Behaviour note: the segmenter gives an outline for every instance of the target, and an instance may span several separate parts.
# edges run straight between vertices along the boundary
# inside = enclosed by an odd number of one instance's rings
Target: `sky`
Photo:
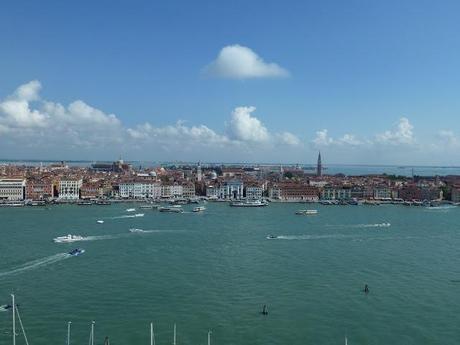
[[[295,1],[35,1],[2,1],[0,13],[0,159],[115,160],[121,155],[126,160],[160,161],[259,162],[314,164],[319,150],[326,164],[460,165],[460,26],[458,1]]]

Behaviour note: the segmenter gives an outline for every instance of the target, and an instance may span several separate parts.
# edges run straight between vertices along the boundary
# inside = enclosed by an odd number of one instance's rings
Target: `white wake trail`
[[[31,261],[5,272],[0,272],[0,278],[11,275],[18,274],[30,270],[39,268],[70,258],[72,255],[65,253],[59,253],[54,255],[47,257]]]

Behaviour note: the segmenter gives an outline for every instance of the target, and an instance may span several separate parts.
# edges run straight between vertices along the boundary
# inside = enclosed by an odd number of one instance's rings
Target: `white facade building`
[[[67,180],[61,180],[59,183],[59,199],[72,200],[74,200],[79,199],[80,193],[80,189],[82,185],[82,179],[69,179]]]
[[[125,182],[119,184],[119,196],[122,198],[157,198],[161,197],[162,193],[162,189],[160,185],[156,183],[148,182]]]
[[[262,199],[264,190],[261,186],[250,186],[246,187],[246,197],[247,199],[258,200]]]
[[[0,179],[0,200],[4,200],[17,201],[24,199],[26,181],[23,179]]]

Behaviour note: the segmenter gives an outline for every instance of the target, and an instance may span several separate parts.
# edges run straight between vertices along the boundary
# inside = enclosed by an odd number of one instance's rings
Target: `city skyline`
[[[7,48],[0,64],[0,156],[6,159],[111,160],[121,154],[131,160],[172,161],[259,162],[314,164],[319,149],[334,164],[459,165],[457,152],[460,147],[457,98],[458,52],[454,45],[459,27],[454,15],[459,4],[448,2],[443,8],[409,1],[404,4],[393,2],[371,6],[355,3],[345,5],[340,3],[320,4],[294,2],[289,6],[234,3],[215,7],[200,3],[192,6],[202,8],[191,19],[185,14],[191,5],[175,2],[159,5],[143,3],[136,7],[121,2],[108,8],[98,3],[91,7],[85,2],[71,8],[72,16],[67,15],[69,8],[62,4],[45,11],[37,4],[28,4],[26,13],[20,3],[8,3],[0,17],[1,36]],[[23,17],[24,24],[11,36],[6,29]],[[80,25],[77,19],[86,14],[86,25]],[[258,18],[252,18],[251,9],[258,10]],[[103,14],[104,29],[99,20]]]

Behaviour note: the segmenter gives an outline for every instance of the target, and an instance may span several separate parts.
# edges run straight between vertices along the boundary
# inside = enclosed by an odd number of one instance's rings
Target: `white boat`
[[[246,200],[248,201],[242,201],[234,202],[230,203],[230,206],[235,207],[263,207],[269,205],[265,202],[260,200],[256,200],[252,201]]]
[[[207,209],[203,206],[199,206],[194,208],[193,207],[193,212],[202,212],[206,210]]]
[[[296,214],[299,215],[315,215],[319,212],[317,210],[311,209],[306,209],[304,210],[300,210],[296,211]]]
[[[130,208],[125,210],[127,211],[125,212],[133,212],[137,210],[134,208]]]
[[[69,243],[73,242],[80,241],[84,240],[84,237],[78,235],[74,235],[68,234],[69,235],[57,237],[52,240],[56,243]]]
[[[141,233],[145,232],[145,230],[136,228],[132,228],[128,230],[132,233]]]
[[[144,215],[144,213],[137,213],[139,214],[134,214],[134,217],[143,217]]]
[[[97,220],[97,223],[102,224],[105,222],[102,220]]]
[[[143,205],[139,206],[139,208],[144,209],[153,209],[153,205]]]
[[[161,212],[172,213],[180,213],[184,212],[180,205],[176,205],[176,206],[167,207],[163,207],[159,208],[160,213]],[[178,206],[180,207],[177,207]]]

